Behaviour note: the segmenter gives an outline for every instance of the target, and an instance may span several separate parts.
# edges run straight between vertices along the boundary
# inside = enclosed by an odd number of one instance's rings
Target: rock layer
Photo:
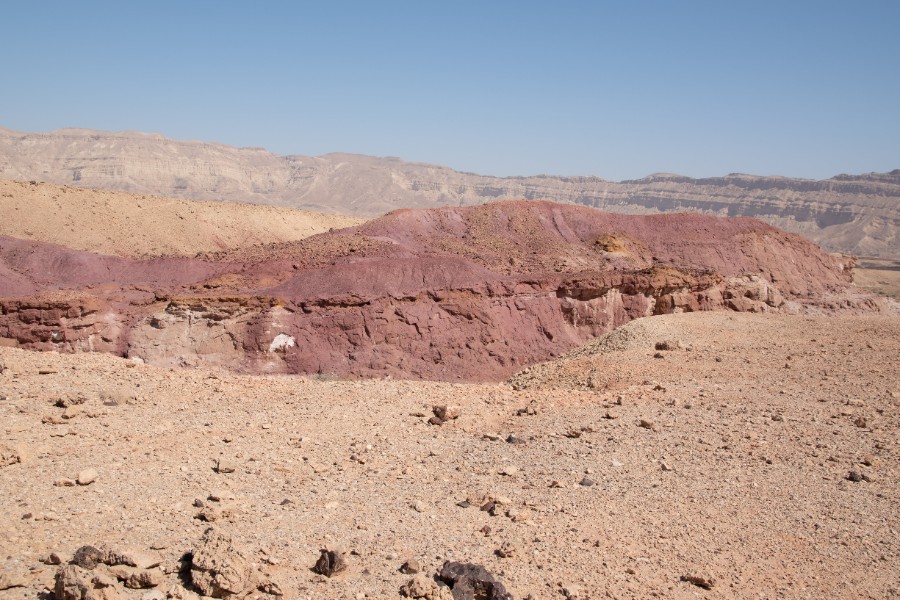
[[[596,177],[566,177],[544,176],[499,178],[459,172],[446,167],[348,154],[332,154],[320,157],[278,156],[258,148],[235,148],[220,144],[172,141],[159,135],[130,132],[118,133],[73,129],[31,134],[0,129],[0,177],[49,182],[198,199],[264,203],[365,216],[379,215],[401,207],[431,208],[443,205],[464,206],[511,198],[542,199],[585,205],[617,213],[646,214],[689,210],[721,216],[753,216],[790,231],[803,234],[831,251],[889,258],[900,257],[897,208],[900,197],[900,172],[841,175],[822,181],[742,175],[697,179],[661,173],[638,180],[612,182]]]
[[[161,365],[217,365],[242,371],[477,380],[498,380],[527,365],[556,356],[633,319],[649,315],[698,310],[778,311],[827,306],[849,284],[851,263],[827,255],[809,241],[749,218],[724,219],[692,214],[645,216],[614,215],[586,208],[543,202],[501,202],[477,207],[398,211],[360,226],[315,236],[301,241],[182,259],[132,260],[71,251],[51,245],[0,238],[0,264],[14,274],[0,289],[0,344],[67,351],[107,351]],[[843,306],[872,308],[871,300],[844,300]]]

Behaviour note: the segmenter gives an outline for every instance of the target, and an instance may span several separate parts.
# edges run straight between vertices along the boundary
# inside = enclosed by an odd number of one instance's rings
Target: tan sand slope
[[[195,253],[247,247],[257,244],[298,240],[324,231],[361,224],[365,219],[315,213],[308,211],[257,205],[182,200],[157,196],[8,180],[0,180],[0,235],[59,244],[74,249],[133,258],[166,255],[191,256]]]

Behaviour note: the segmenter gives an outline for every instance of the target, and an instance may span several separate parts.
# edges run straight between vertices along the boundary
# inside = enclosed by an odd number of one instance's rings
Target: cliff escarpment
[[[187,198],[268,204],[369,217],[401,208],[432,208],[445,205],[468,206],[506,198],[542,199],[588,206],[615,213],[646,214],[691,211],[718,216],[750,216],[810,238],[828,251],[900,259],[900,216],[900,172],[841,175],[822,181],[734,174],[723,177],[696,179],[663,173],[636,180],[614,182],[595,177],[491,177],[455,171],[441,166],[348,154],[332,154],[319,157],[278,156],[258,148],[237,148],[211,143],[173,141],[158,135],[69,129],[35,134],[13,132],[0,128],[0,178],[31,180]]]

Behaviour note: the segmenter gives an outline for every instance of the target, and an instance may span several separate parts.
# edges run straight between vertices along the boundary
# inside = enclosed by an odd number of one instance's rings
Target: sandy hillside
[[[208,584],[210,554],[232,566],[228,584],[266,598],[393,598],[416,576],[415,597],[450,598],[431,578],[446,560],[484,564],[515,598],[896,598],[900,590],[900,512],[898,421],[900,417],[900,320],[896,317],[823,317],[705,313],[655,317],[634,322],[572,357],[516,377],[513,384],[463,385],[383,380],[331,381],[292,376],[238,376],[221,372],[159,369],[104,355],[61,355],[0,348],[0,526],[0,582],[19,585],[0,592],[5,599],[33,598],[53,587],[57,560],[68,561],[79,546],[131,547],[156,557],[140,575],[122,565],[62,569],[113,598],[196,597],[187,587]],[[310,570],[323,548],[343,548],[347,569],[330,579]],[[458,405],[462,415],[439,426],[427,424],[434,404]],[[232,547],[200,544],[208,527],[232,538]],[[419,576],[399,572],[409,559],[418,563]],[[116,579],[156,586],[133,591]],[[194,564],[178,561],[193,548]],[[674,350],[655,350],[663,340]]]
[[[0,235],[53,243],[79,250],[130,257],[170,255],[193,255],[197,253],[247,247],[255,244],[294,241],[335,228],[347,227],[363,223],[362,219],[317,213],[301,210],[235,203],[194,201],[40,183],[33,185],[27,182],[0,179]]]

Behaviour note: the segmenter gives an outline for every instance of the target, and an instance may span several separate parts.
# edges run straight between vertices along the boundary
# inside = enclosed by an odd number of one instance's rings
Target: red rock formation
[[[497,380],[526,365],[555,356],[632,319],[653,314],[703,310],[775,311],[813,304],[849,283],[849,269],[808,241],[749,218],[726,219],[690,214],[647,216],[613,215],[582,207],[541,202],[504,202],[475,207],[398,211],[364,225],[295,242],[192,259],[129,260],[69,251],[64,248],[5,238],[0,243],[0,274],[11,273],[0,285],[0,342],[40,349],[111,351],[162,365],[214,364],[251,372],[323,373],[344,376],[391,376],[433,379]]]

